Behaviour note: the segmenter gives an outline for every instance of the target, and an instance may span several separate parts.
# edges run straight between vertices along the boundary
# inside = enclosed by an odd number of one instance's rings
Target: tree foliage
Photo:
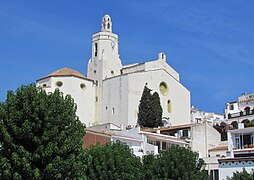
[[[47,95],[45,91],[40,88],[36,88],[34,84],[26,86],[22,86],[17,89],[15,93],[11,91],[8,92],[6,101],[0,104],[0,179],[63,179],[68,178],[72,179],[84,177],[84,167],[83,163],[84,159],[84,152],[82,146],[82,138],[85,132],[85,126],[81,123],[76,115],[76,106],[72,98],[68,94],[65,98],[57,89],[54,93]]]
[[[127,180],[136,180],[143,179],[142,165],[140,159],[133,154],[127,145],[120,142],[114,142],[104,145],[91,147],[87,152],[89,160],[88,161],[86,173],[89,179],[100,180],[114,180],[118,179]]]
[[[221,135],[221,141],[227,141],[227,127],[225,126],[219,125],[217,124],[213,126]]]
[[[232,177],[230,178],[231,177],[227,177],[227,180],[253,180],[254,178],[254,173],[253,169],[251,173],[248,173],[245,169],[244,167],[242,172],[237,171],[235,172],[234,172]]]
[[[162,107],[161,107],[159,94],[156,92],[155,91],[152,95],[151,93],[151,89],[150,89],[145,85],[142,96],[140,101],[139,108],[138,119],[138,123],[140,126],[147,127],[156,127],[161,126],[163,125],[162,120]]]
[[[174,146],[165,151],[160,152],[159,154],[154,156],[155,155],[149,154],[151,155],[144,156],[143,163],[145,175],[145,179],[157,180],[161,179],[167,179],[190,180],[204,180],[208,179],[208,176],[205,171],[203,171],[204,166],[204,162],[203,160],[198,158],[198,154],[193,152],[189,149],[177,146]]]

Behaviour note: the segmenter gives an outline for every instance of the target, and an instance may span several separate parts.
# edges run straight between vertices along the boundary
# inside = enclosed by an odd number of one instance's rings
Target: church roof
[[[57,77],[72,76],[87,80],[93,81],[93,80],[85,76],[79,72],[69,68],[64,68],[60,69],[51,73],[48,75],[42,78],[37,80],[37,81],[51,77]]]

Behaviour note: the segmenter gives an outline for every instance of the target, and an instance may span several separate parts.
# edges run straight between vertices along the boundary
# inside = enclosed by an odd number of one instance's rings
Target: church
[[[138,109],[140,99],[145,85],[154,92],[158,92],[163,110],[163,120],[164,124],[169,126],[174,125],[188,124],[191,122],[190,111],[190,92],[185,86],[181,84],[179,73],[175,71],[172,67],[167,64],[166,54],[162,53],[158,53],[158,59],[142,63],[123,65],[118,52],[119,47],[118,40],[118,35],[112,32],[112,23],[110,15],[106,15],[102,18],[101,31],[92,35],[92,50],[91,57],[88,62],[87,76],[69,68],[63,68],[51,73],[48,75],[37,80],[37,86],[41,86],[47,92],[53,92],[57,87],[64,95],[69,94],[73,97],[77,107],[77,115],[81,121],[86,124],[87,127],[100,124],[111,123],[123,127],[132,127],[137,125]]]

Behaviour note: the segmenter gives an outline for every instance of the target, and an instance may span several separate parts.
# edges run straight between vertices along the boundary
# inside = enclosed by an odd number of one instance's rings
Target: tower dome
[[[110,16],[106,14],[102,19],[102,27],[101,31],[106,32],[112,32],[112,24],[111,17]]]

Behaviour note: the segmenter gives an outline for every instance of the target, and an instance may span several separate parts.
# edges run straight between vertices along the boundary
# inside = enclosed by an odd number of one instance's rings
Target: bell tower
[[[95,123],[101,123],[103,118],[102,116],[103,108],[103,81],[107,79],[121,74],[122,64],[118,52],[118,35],[112,32],[112,23],[110,15],[105,15],[102,19],[101,27],[101,31],[93,34],[92,39],[92,52],[91,57],[88,62],[88,72],[87,76],[95,81],[95,86],[96,84],[95,91]]]
[[[113,33],[112,30],[112,23],[111,18],[109,15],[105,15],[102,19],[101,27],[101,31],[94,34],[93,33],[92,40],[92,54],[91,58],[88,63],[88,77],[95,80],[101,81],[104,79],[118,75],[120,75],[120,70],[122,69],[122,65],[118,52],[118,35]]]
[[[104,32],[112,32],[112,24],[111,17],[109,15],[105,15],[102,20],[102,26],[101,31]]]

